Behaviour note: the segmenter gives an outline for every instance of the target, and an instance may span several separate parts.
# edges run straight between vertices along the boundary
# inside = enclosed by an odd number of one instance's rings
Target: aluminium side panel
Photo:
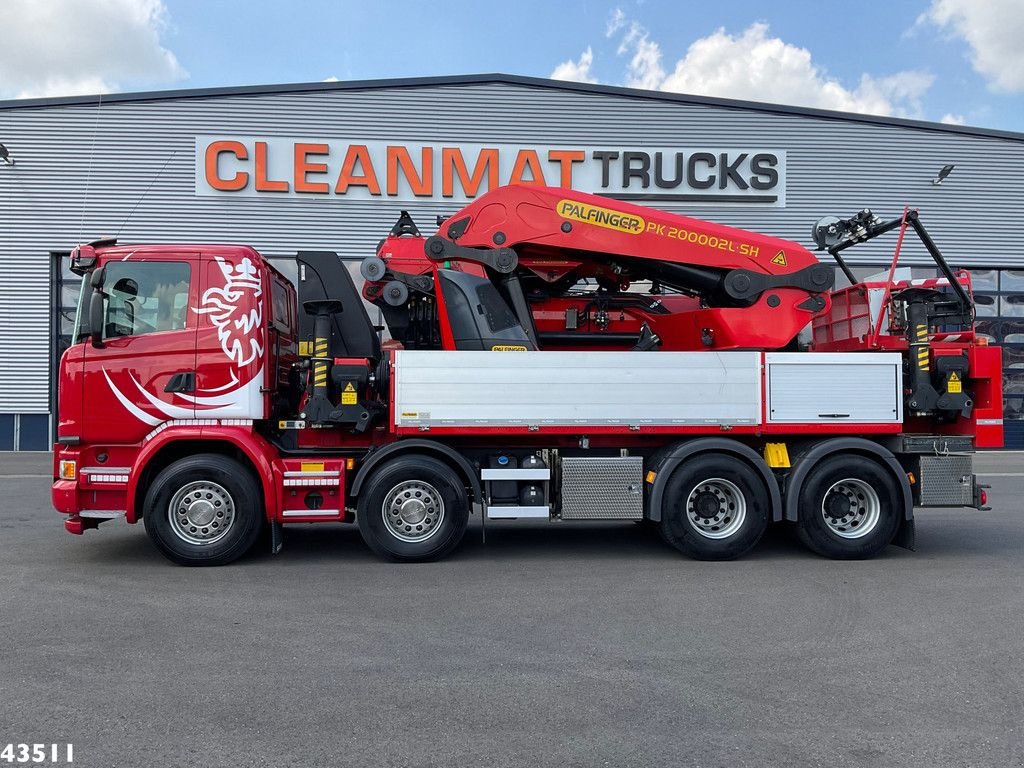
[[[902,356],[898,353],[765,353],[767,423],[821,424],[834,423],[902,423]]]
[[[472,427],[570,425],[612,426],[617,425],[757,425],[761,417],[761,355],[757,352],[567,352],[398,351],[395,358],[395,421],[397,427],[450,426]]]

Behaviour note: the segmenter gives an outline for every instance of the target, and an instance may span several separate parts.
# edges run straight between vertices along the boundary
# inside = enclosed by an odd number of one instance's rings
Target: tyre
[[[152,541],[167,558],[178,564],[194,566],[219,565],[230,563],[248,552],[256,541],[265,523],[265,515],[260,488],[253,474],[236,460],[217,454],[201,454],[178,460],[161,471],[147,490],[143,518],[146,530]]]
[[[702,454],[687,460],[673,472],[666,485],[662,512],[661,533],[666,542],[690,557],[703,560],[726,560],[740,557],[754,547],[766,530],[770,513],[770,496],[760,475],[744,460],[725,454]]]
[[[866,559],[874,556],[892,542],[903,514],[900,491],[896,480],[888,469],[877,462],[855,453],[829,456],[815,464],[804,481],[798,500],[798,535],[803,544],[819,555],[836,559]]]
[[[461,542],[468,523],[469,499],[462,479],[447,465],[436,459],[420,456],[401,456],[386,464],[371,475],[359,498],[357,509],[358,526],[364,541],[378,556],[389,560],[410,562],[436,560],[448,554]]]

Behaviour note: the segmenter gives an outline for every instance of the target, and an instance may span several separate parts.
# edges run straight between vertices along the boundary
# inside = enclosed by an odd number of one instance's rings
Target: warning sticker
[[[348,382],[344,388],[342,393],[341,400],[341,405],[357,405],[357,394],[354,386],[352,382]]]
[[[787,266],[787,261],[786,256],[783,250],[781,250],[771,259],[771,263],[776,265],[783,266]]]
[[[947,393],[962,393],[962,383],[958,375],[955,371],[950,374],[947,384]]]

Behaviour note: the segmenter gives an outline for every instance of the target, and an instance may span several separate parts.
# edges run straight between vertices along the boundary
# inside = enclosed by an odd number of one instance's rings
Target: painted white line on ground
[[[982,477],[1024,477],[1024,472],[986,472],[980,471],[975,473]]]
[[[36,479],[47,478],[52,479],[52,476],[48,474],[4,474],[0,473],[0,479]]]

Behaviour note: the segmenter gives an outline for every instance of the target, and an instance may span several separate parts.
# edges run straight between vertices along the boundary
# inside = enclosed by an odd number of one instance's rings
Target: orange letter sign
[[[392,196],[398,196],[398,169],[400,166],[415,196],[432,196],[432,159],[433,155],[431,147],[422,147],[422,175],[418,174],[410,156],[408,149],[402,146],[387,146],[387,195]]]
[[[380,195],[380,187],[366,145],[351,145],[347,150],[335,189],[336,194],[345,194],[350,186],[365,186],[372,195]],[[355,167],[358,162],[364,173],[355,175]]]
[[[310,163],[307,159],[309,155],[327,155],[330,147],[326,144],[296,143],[294,147],[294,187],[296,192],[325,194],[329,193],[329,186],[327,182],[312,182],[307,180],[307,173],[326,173],[328,169],[326,163]]]
[[[454,197],[454,176],[457,176],[467,198],[476,197],[486,171],[488,183],[487,190],[494,190],[499,184],[498,168],[499,160],[498,150],[493,148],[481,149],[471,177],[468,170],[460,148],[443,147],[442,152],[442,196],[447,197]]]
[[[560,186],[567,188],[572,188],[572,163],[583,162],[585,158],[585,152],[578,150],[549,150],[548,155],[548,160],[554,162],[559,162],[561,167],[560,171]]]
[[[255,187],[257,191],[278,192],[286,192],[290,189],[287,181],[270,180],[268,177],[267,160],[267,146],[266,142],[256,142],[255,147]]]
[[[247,148],[242,143],[235,141],[216,141],[208,145],[205,155],[205,169],[206,181],[211,187],[220,191],[238,191],[244,189],[248,183],[248,173],[244,171],[238,171],[231,179],[222,179],[218,174],[219,156],[223,153],[231,153],[239,160],[247,160]]]
[[[518,152],[511,174],[509,184],[534,185],[546,186],[546,183],[537,151],[524,149]],[[530,172],[531,178],[526,180],[523,176],[527,168]]]

